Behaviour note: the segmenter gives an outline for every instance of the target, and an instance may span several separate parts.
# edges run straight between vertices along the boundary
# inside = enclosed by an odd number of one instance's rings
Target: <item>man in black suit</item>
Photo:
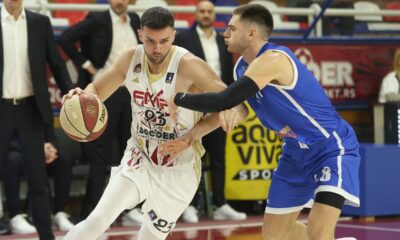
[[[196,7],[196,24],[191,30],[182,32],[176,35],[175,44],[185,48],[197,56],[205,60],[223,81],[228,85],[233,82],[233,62],[232,55],[228,52],[224,42],[224,37],[216,32],[213,26],[216,16],[214,6],[212,2],[207,0],[200,0]],[[202,140],[205,148],[210,159],[211,176],[213,195],[213,203],[217,208],[212,217],[216,220],[242,220],[246,218],[246,214],[238,212],[233,209],[226,203],[224,191],[225,185],[225,152],[226,132],[220,128],[207,135]],[[189,206],[183,214],[183,220],[187,222],[198,222],[196,211],[193,206]]]
[[[140,26],[140,17],[135,13],[127,13],[127,8],[130,0],[110,0],[110,9],[103,12],[92,12],[81,22],[65,30],[59,38],[58,42],[79,69],[78,86],[83,89],[96,78],[96,75],[110,66],[121,52],[135,46],[138,42],[137,30]],[[109,114],[108,125],[102,136],[97,140],[93,142],[83,144],[84,156],[88,161],[90,166],[89,177],[87,185],[86,198],[82,211],[83,217],[86,217],[97,204],[104,190],[106,177],[111,165],[116,163],[112,162],[113,154],[113,146],[116,138],[118,149],[118,155],[116,159],[121,159],[126,146],[126,143],[130,136],[131,113],[130,100],[130,96],[125,86],[121,86],[105,103]],[[81,50],[79,51],[75,44],[76,42],[80,43]]]
[[[0,53],[0,92],[1,96],[0,105],[0,164],[8,152],[11,137],[16,135],[21,145],[22,154],[26,160],[23,165],[27,180],[29,195],[31,202],[33,219],[41,240],[55,239],[51,227],[50,207],[47,184],[47,178],[44,159],[45,123],[52,124],[53,118],[48,89],[46,64],[48,63],[58,85],[64,94],[72,87],[72,84],[66,66],[59,53],[53,38],[53,34],[49,18],[45,16],[28,11],[23,8],[23,0],[4,0],[1,10]]]

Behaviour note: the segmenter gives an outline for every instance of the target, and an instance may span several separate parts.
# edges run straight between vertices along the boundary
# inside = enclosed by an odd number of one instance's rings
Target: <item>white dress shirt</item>
[[[379,95],[378,102],[380,103],[384,103],[386,102],[386,98],[385,95],[389,93],[400,94],[399,89],[399,81],[396,77],[396,73],[393,71],[386,75],[382,81],[380,90]]]
[[[216,39],[217,34],[215,30],[213,30],[212,34],[210,37],[206,36],[205,32],[198,26],[197,25],[196,30],[199,36],[202,47],[205,57],[205,59],[209,66],[212,68],[219,78],[221,78],[221,71],[219,51]]]
[[[9,14],[5,7],[2,7],[1,10],[3,46],[4,55],[3,86],[2,98],[21,98],[31,96],[34,94],[29,63],[28,56],[27,24],[25,11],[24,8],[16,21],[13,16]]]
[[[121,18],[112,10],[110,8],[110,12],[112,23],[112,29],[113,33],[111,50],[108,58],[103,68],[96,73],[96,75],[100,73],[103,69],[107,69],[109,67],[115,62],[119,55],[128,49],[133,47],[137,45],[138,41],[134,32],[130,24],[130,17],[126,13],[126,19],[124,23]]]

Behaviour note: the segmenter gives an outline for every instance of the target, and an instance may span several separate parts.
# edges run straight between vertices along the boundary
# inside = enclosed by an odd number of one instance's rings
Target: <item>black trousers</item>
[[[15,216],[20,213],[22,208],[19,203],[21,202],[19,200],[20,184],[23,173],[23,159],[22,154],[19,150],[19,152],[11,150],[8,155],[3,161],[3,177],[4,191],[6,199],[5,206],[8,211],[9,215],[9,220]]]
[[[28,193],[31,204],[32,214],[34,222],[41,240],[55,239],[51,227],[51,214],[50,209],[48,183],[44,159],[44,122],[34,99],[35,98],[31,98],[20,105],[13,105],[9,103],[2,102],[2,107],[0,110],[0,162],[1,165],[8,152],[12,136],[16,134],[21,146],[21,151],[24,161],[23,166],[27,181],[28,187]]]
[[[26,209],[22,209],[19,205],[19,196],[21,179],[24,174],[23,169],[23,158],[20,149],[13,149],[8,153],[8,157],[3,161],[3,177],[4,189],[6,200],[6,209],[8,210],[10,219],[18,214],[22,212],[26,212]],[[53,213],[56,213],[60,211],[64,211],[67,202],[69,198],[69,194],[72,177],[72,163],[60,155],[60,157],[50,164],[46,166],[48,174],[53,176],[54,180],[54,196]],[[50,194],[49,197],[51,199]]]
[[[69,199],[72,179],[72,170],[73,164],[72,159],[65,158],[62,152],[62,149],[57,148],[59,153],[59,157],[53,162],[47,165],[47,171],[49,175],[53,177],[54,181],[54,198],[53,213],[55,214],[60,211],[65,212],[65,207]]]
[[[213,197],[213,204],[218,207],[219,207],[226,203],[225,194],[224,192],[225,188],[225,153],[226,133],[221,129],[223,128],[219,128],[214,131],[203,137],[202,141],[205,149],[210,158],[210,167],[212,187]]]
[[[85,218],[97,204],[101,197],[105,188],[106,180],[112,165],[118,165],[123,155],[127,141],[131,135],[130,129],[132,120],[131,104],[131,98],[128,90],[124,87],[120,87],[104,102],[108,112],[108,124],[102,136],[98,139],[92,142],[87,143],[83,143],[83,156],[89,163],[89,175],[86,190],[86,195],[81,214]],[[116,149],[112,147],[115,146],[115,141],[116,142]]]

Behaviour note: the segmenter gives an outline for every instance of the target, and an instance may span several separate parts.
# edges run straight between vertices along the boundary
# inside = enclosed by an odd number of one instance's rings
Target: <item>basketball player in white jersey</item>
[[[87,87],[84,91],[96,95],[103,101],[114,92],[123,82],[130,91],[133,117],[131,130],[132,134],[120,166],[112,169],[111,178],[98,204],[88,218],[77,225],[66,235],[65,239],[93,240],[99,237],[119,215],[123,211],[144,201],[142,209],[145,220],[138,234],[138,240],[157,240],[165,239],[174,227],[176,221],[192,200],[199,183],[201,171],[200,160],[204,151],[200,142],[201,137],[220,126],[218,115],[213,114],[202,117],[202,113],[179,108],[173,119],[169,113],[167,104],[168,100],[177,91],[183,92],[187,91],[196,92],[220,91],[227,88],[206,63],[182,48],[172,45],[175,35],[174,20],[170,12],[163,8],[156,7],[146,10],[142,16],[139,37],[143,43],[123,54],[111,68]],[[229,123],[232,127],[247,116],[247,110],[242,104],[221,114],[226,114],[226,119],[235,119]],[[175,144],[174,152],[166,152],[160,149],[163,143],[173,139]],[[63,100],[75,94],[80,94],[83,90],[78,88],[70,91]]]

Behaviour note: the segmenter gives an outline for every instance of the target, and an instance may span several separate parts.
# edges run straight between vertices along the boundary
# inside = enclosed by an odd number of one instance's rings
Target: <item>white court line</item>
[[[181,226],[174,228],[174,229],[172,233],[177,232],[193,231],[206,230],[210,230],[223,229],[230,228],[251,227],[258,227],[262,226],[262,222],[256,222],[252,223],[237,223],[231,224],[211,225],[196,226],[186,227]],[[134,234],[138,233],[139,230],[127,230],[129,231],[106,232],[104,235],[110,236],[121,235],[127,235]]]
[[[400,232],[400,229],[398,228],[391,228],[383,227],[365,226],[358,225],[346,224],[337,224],[337,227],[346,228],[358,229],[369,230],[381,231],[394,232]]]
[[[224,229],[229,228],[252,227],[261,227],[262,225],[262,221],[258,222],[248,223],[243,222],[243,223],[222,224],[212,225],[194,226],[188,227],[180,226],[175,228],[173,232],[193,231],[196,230],[207,230]],[[122,230],[104,233],[102,236],[111,236],[126,235],[130,235],[137,234],[139,230],[138,229],[136,230]],[[337,224],[337,227],[338,226],[346,228],[354,228],[361,227],[363,226],[359,226],[344,224]],[[341,221],[346,221],[351,220],[351,217],[343,217],[338,220]],[[23,238],[23,240],[37,240],[37,238]],[[56,239],[63,239],[64,235],[60,236],[56,236]],[[305,223],[308,221],[305,219],[303,219],[298,221]],[[398,231],[400,232],[400,229],[392,229]],[[12,237],[8,238],[12,240]],[[381,229],[379,230],[383,229],[385,228],[379,228]],[[373,228],[375,227],[370,227]],[[381,230],[384,231],[386,230]]]
[[[227,229],[227,228],[256,227],[261,227],[263,223],[264,222],[260,221],[258,222],[247,223],[245,222],[240,222],[228,224],[205,225],[199,226],[180,226],[176,227],[172,233],[175,232],[193,231],[206,230]],[[107,232],[102,235],[104,236],[111,236],[126,235],[130,235],[137,234],[139,230],[119,230],[121,231],[117,231]],[[341,221],[347,221],[353,219],[350,217],[343,217],[338,220]],[[305,223],[308,221],[305,219],[303,219],[298,221]],[[62,237],[58,238],[56,239],[62,239],[60,238]]]

